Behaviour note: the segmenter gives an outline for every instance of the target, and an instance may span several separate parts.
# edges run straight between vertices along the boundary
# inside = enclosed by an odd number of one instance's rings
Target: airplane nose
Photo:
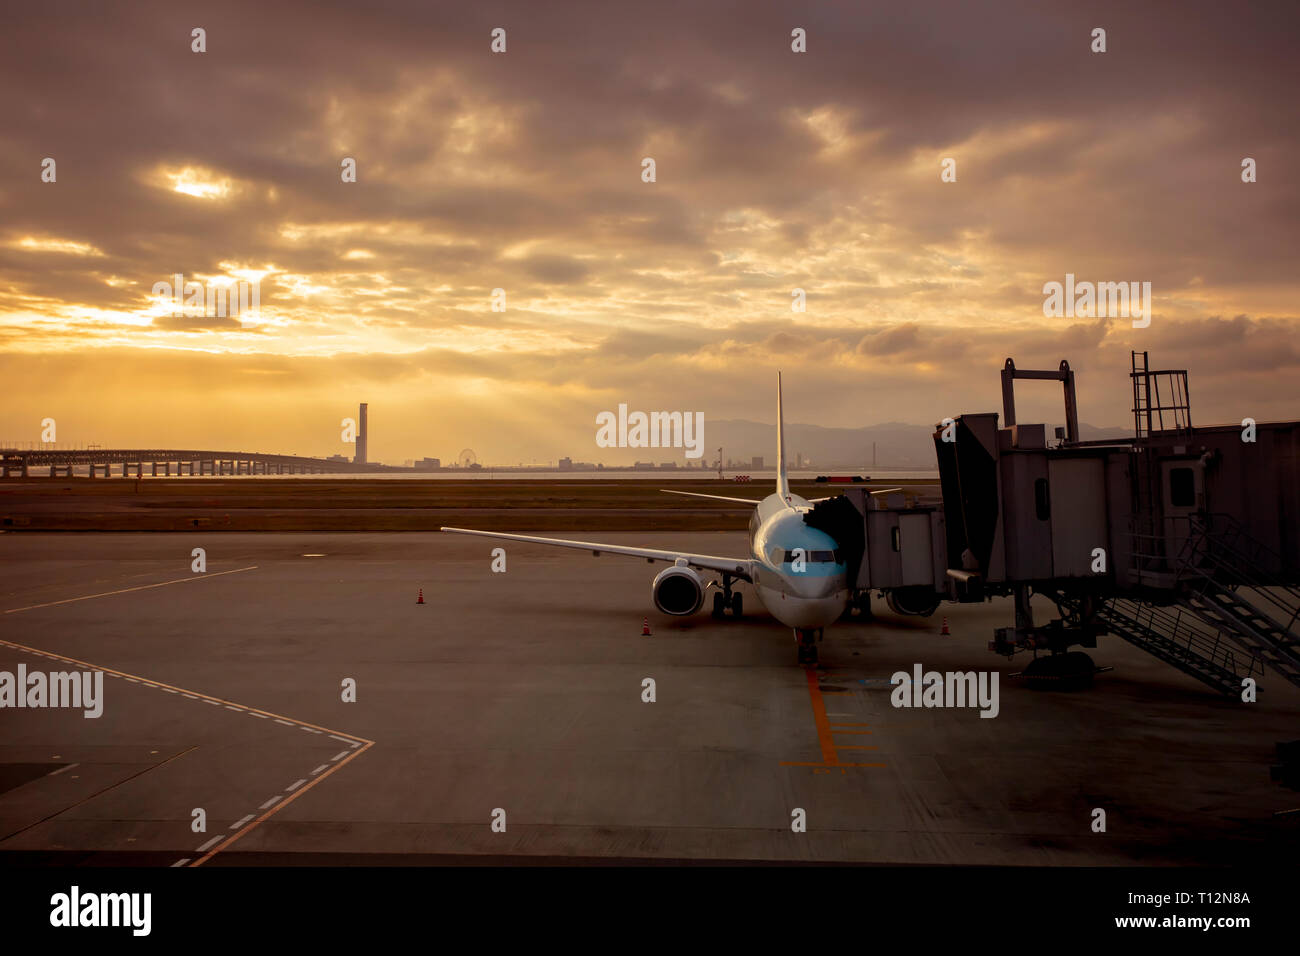
[[[844,587],[841,580],[842,575],[811,576],[800,574],[792,574],[789,579],[795,595],[801,598],[816,599],[827,597],[832,595]]]

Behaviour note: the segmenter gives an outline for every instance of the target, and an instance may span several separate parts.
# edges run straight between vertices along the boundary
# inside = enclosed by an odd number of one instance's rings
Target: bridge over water
[[[174,449],[98,449],[0,448],[0,478],[21,477],[40,477],[43,470],[50,477],[72,477],[79,474],[91,477],[131,477],[185,475],[241,475],[352,474],[383,472],[402,472],[410,469],[368,463],[360,464],[346,460],[251,452]]]

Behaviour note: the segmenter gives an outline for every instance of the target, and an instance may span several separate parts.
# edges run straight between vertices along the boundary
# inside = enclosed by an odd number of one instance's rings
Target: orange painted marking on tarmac
[[[138,586],[66,599],[18,608],[7,609],[2,613],[7,614],[77,602],[136,591],[156,588],[178,583],[185,583],[202,580],[235,573],[257,569],[258,565],[243,568],[209,573],[197,573],[185,578],[171,580],[148,585]]]
[[[834,743],[834,733],[869,734],[873,731],[859,730],[833,730],[832,727],[848,727],[869,726],[865,724],[848,724],[830,725],[823,697],[825,693],[846,693],[850,691],[822,691],[816,667],[807,667],[805,671],[817,734],[823,758],[822,762],[794,761],[781,761],[780,766],[817,768],[820,773],[839,768],[850,768],[887,767],[886,763],[871,763],[841,762],[838,757],[837,749],[873,750],[878,748],[871,745],[838,745]]]
[[[806,670],[806,675],[818,737],[825,765],[834,765],[839,764],[825,708],[822,692],[819,686],[819,680],[815,668],[809,666]]]

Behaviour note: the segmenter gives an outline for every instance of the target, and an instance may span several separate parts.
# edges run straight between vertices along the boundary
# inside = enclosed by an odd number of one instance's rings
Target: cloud
[[[973,402],[996,407],[996,370],[1009,354],[1026,367],[1070,360],[1099,422],[1124,422],[1128,351],[1147,348],[1162,366],[1191,367],[1200,419],[1236,415],[1239,403],[1284,411],[1294,369],[1300,186],[1287,171],[1298,146],[1290,89],[1275,80],[1290,68],[1297,10],[1277,10],[1266,23],[1207,0],[1168,10],[1109,0],[1082,12],[1044,4],[815,5],[798,10],[810,52],[789,52],[790,5],[757,0],[739,20],[728,6],[678,2],[641,5],[497,3],[472,9],[402,0],[366,5],[236,2],[206,11],[209,53],[190,53],[191,10],[160,2],[69,18],[37,4],[11,13],[0,90],[6,128],[0,159],[0,344],[25,359],[81,356],[88,376],[111,362],[136,369],[135,395],[202,348],[194,374],[213,388],[247,375],[287,382],[333,368],[335,393],[393,383],[392,401],[420,410],[432,383],[446,382],[578,416],[577,395],[612,399],[622,390],[673,408],[683,399],[740,417],[764,394],[767,373],[783,366],[818,414],[850,426],[865,414],[923,423]],[[252,336],[233,320],[149,319],[151,284],[174,275],[228,275],[231,265],[268,272],[262,287],[267,322]],[[1152,327],[1043,318],[1041,286],[1068,273],[1099,281],[1150,281],[1157,301]],[[490,428],[523,442],[546,442],[547,424],[523,434],[504,403]],[[197,407],[158,384],[154,405],[194,419]],[[294,419],[271,410],[245,427],[289,435]],[[497,22],[508,24],[509,53],[491,55],[486,35]],[[89,417],[95,400],[69,386],[62,400]],[[1108,24],[1110,52],[1087,50],[1096,21]],[[30,413],[6,403],[0,422],[12,432]],[[1259,183],[1240,182],[1241,157],[1259,161]],[[508,312],[492,313],[488,297],[498,286],[508,291]],[[39,161],[57,158],[58,182],[40,182]],[[340,182],[342,158],[357,159],[358,182]],[[957,160],[957,182],[939,181],[941,158]],[[642,157],[656,158],[657,182],[640,181]],[[808,312],[790,312],[792,289],[806,290]],[[74,379],[44,380],[47,397]]]

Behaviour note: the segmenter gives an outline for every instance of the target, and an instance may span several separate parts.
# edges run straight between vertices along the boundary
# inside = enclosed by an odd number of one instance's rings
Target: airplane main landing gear
[[[802,665],[815,665],[818,661],[818,653],[815,641],[820,641],[822,634],[822,629],[796,629],[795,636],[798,643],[798,663]]]
[[[730,575],[723,574],[722,591],[714,593],[712,615],[715,619],[724,617],[727,609],[731,610],[734,617],[739,618],[743,615],[743,596],[738,592],[732,591],[732,579]]]

